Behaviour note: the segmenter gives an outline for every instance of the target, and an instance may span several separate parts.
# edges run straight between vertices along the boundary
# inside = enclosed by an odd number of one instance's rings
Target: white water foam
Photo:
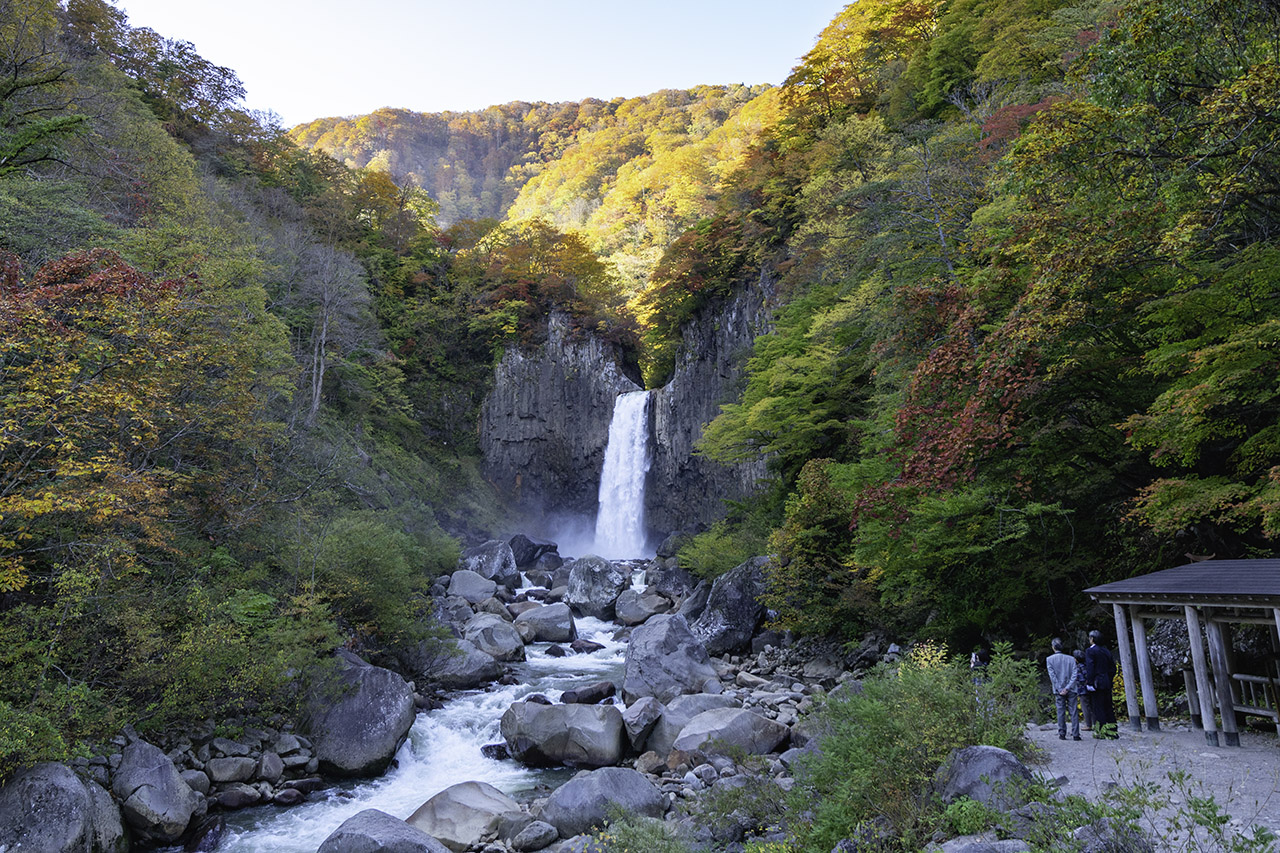
[[[492,760],[481,755],[481,746],[502,741],[498,721],[511,704],[536,691],[556,702],[565,690],[620,677],[627,642],[612,639],[619,625],[583,616],[575,620],[580,637],[602,644],[604,648],[588,654],[553,657],[545,653],[551,644],[539,643],[526,646],[527,661],[514,667],[522,684],[464,693],[448,700],[444,708],[418,715],[408,739],[396,756],[398,766],[379,779],[332,790],[322,799],[285,810],[267,806],[229,815],[227,832],[217,849],[219,853],[313,853],[343,821],[368,808],[376,808],[405,820],[432,795],[463,781],[484,781],[513,796],[550,782],[563,780],[571,771],[530,769],[512,760]]]

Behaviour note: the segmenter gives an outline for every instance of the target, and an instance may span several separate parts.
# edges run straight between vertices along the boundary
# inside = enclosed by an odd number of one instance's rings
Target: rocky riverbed
[[[570,795],[617,803],[635,796],[677,821],[703,793],[761,775],[789,787],[791,762],[809,740],[801,719],[816,695],[847,677],[846,663],[825,653],[783,648],[783,637],[761,632],[761,561],[750,561],[712,585],[694,580],[665,555],[651,561],[562,560],[550,544],[519,537],[474,548],[433,589],[438,619],[454,633],[457,653],[424,645],[387,670],[349,652],[339,652],[330,685],[312,696],[305,722],[240,721],[233,726],[205,723],[180,733],[142,737],[128,729],[98,757],[31,770],[0,791],[0,804],[33,797],[63,804],[48,828],[32,828],[32,815],[14,812],[18,824],[0,824],[0,847],[14,833],[45,832],[53,849],[124,850],[131,845],[211,850],[355,850],[335,828],[373,807],[395,817],[362,817],[359,832],[424,830],[453,849],[555,850],[591,826],[585,801],[563,807]],[[447,772],[423,775],[448,752]],[[494,812],[493,821],[470,814],[476,809]],[[879,647],[867,651],[865,664],[879,658]],[[464,743],[441,745],[460,733]]]

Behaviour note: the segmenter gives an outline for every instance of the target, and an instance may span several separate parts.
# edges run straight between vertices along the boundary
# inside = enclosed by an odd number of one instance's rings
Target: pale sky
[[[473,110],[511,101],[561,101],[643,95],[665,88],[688,88],[698,84],[780,83],[845,3],[840,0],[550,0],[519,2],[512,0],[216,0],[112,0],[127,13],[132,27],[150,27],[164,36],[190,41],[207,60],[234,69],[247,88],[247,107],[278,112],[286,127],[318,117],[364,114],[385,105],[426,112]]]

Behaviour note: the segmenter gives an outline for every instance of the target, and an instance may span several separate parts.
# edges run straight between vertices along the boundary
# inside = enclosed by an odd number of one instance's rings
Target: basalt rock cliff
[[[617,394],[640,389],[617,348],[587,333],[572,332],[564,315],[552,315],[543,345],[508,350],[495,370],[494,385],[482,408],[480,439],[486,475],[519,511],[536,515],[563,513],[594,517],[608,431]],[[745,366],[754,338],[768,330],[773,293],[772,281],[764,274],[732,297],[710,305],[682,329],[683,339],[671,380],[654,394],[650,404],[652,460],[646,491],[646,523],[655,536],[704,526],[724,515],[724,499],[743,499],[765,473],[763,460],[729,467],[692,453],[696,442],[723,402],[735,400],[741,392]]]
[[[638,382],[626,375],[619,349],[592,335],[574,332],[563,314],[550,316],[546,341],[537,347],[508,349],[495,370],[494,386],[481,407],[480,440],[486,476],[517,509],[527,512],[595,514],[597,492],[615,399],[622,392],[641,390]]]

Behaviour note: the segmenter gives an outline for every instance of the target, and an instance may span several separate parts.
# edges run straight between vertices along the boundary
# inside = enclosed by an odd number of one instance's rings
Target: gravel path
[[[1155,782],[1168,792],[1170,808],[1180,805],[1185,795],[1204,796],[1211,794],[1232,820],[1231,827],[1242,830],[1252,825],[1263,825],[1280,835],[1280,742],[1274,734],[1241,733],[1241,748],[1211,747],[1206,744],[1204,733],[1181,723],[1163,721],[1161,732],[1134,731],[1122,725],[1119,740],[1096,740],[1086,731],[1081,742],[1058,740],[1056,724],[1031,728],[1031,739],[1047,753],[1048,761],[1034,769],[1049,779],[1066,778],[1060,789],[1066,794],[1078,794],[1092,800],[1104,799],[1113,785],[1129,786],[1139,781]],[[1170,783],[1169,774],[1178,770],[1187,772],[1192,780],[1188,790],[1179,791]]]

